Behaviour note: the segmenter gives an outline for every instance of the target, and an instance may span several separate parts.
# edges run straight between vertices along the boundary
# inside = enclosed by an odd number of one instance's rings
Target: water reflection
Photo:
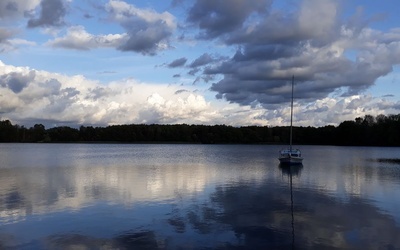
[[[397,174],[396,166],[391,168],[375,167],[376,162],[367,165],[359,159],[349,162],[322,165],[309,161],[306,166],[278,167],[274,149],[270,157],[261,154],[257,147],[242,148],[229,147],[220,149],[211,146],[212,152],[202,151],[202,157],[181,158],[190,155],[195,155],[193,146],[190,151],[180,151],[181,157],[175,161],[172,156],[155,150],[152,154],[156,159],[150,163],[127,151],[121,159],[103,158],[89,150],[73,166],[65,164],[71,162],[60,160],[57,167],[44,165],[32,167],[0,167],[0,248],[57,249],[255,249],[395,249],[400,247],[400,228],[395,219],[396,213],[381,208],[391,203],[395,208],[400,204],[392,196],[393,190],[379,184],[397,187],[394,177],[387,179],[389,169]],[[390,201],[379,202],[362,192],[376,186],[384,187],[377,190]],[[340,187],[344,187],[347,199],[342,199]]]
[[[292,220],[291,224],[292,228],[292,241],[291,245],[292,249],[295,249],[295,218],[294,214],[293,189],[293,176],[299,176],[303,167],[303,164],[297,165],[285,165],[279,164],[279,167],[282,171],[282,173],[288,176],[290,181],[289,180],[290,186],[290,197],[291,205],[290,203],[291,209],[291,218]]]
[[[46,249],[164,249],[165,243],[161,241],[157,241],[156,237],[156,233],[153,231],[141,231],[135,232],[133,231],[123,232],[122,234],[110,239],[105,239],[82,235],[77,234],[63,235],[53,235],[46,238],[43,244]],[[37,247],[41,247],[38,244]]]

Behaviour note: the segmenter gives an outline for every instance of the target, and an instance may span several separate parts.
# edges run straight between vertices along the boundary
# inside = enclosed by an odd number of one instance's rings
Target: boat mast
[[[292,150],[292,128],[293,112],[293,100],[294,84],[294,74],[292,77],[292,84],[291,99],[291,114],[290,129],[290,150]]]

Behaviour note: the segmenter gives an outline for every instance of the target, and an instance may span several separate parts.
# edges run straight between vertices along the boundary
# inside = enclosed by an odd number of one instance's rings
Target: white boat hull
[[[281,164],[302,164],[303,158],[301,157],[280,157],[279,160]]]

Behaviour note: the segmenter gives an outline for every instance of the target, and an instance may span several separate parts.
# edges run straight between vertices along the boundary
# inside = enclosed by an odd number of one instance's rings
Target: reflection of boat
[[[292,176],[297,176],[300,174],[301,170],[303,167],[303,165],[301,163],[296,165],[284,164],[279,164],[279,166],[282,171],[282,173],[288,175],[290,180],[290,189],[291,209],[291,217],[292,235],[292,249],[296,248],[295,247],[295,239],[294,214],[293,197],[292,180]]]
[[[296,176],[300,175],[301,171],[303,167],[303,164],[299,163],[301,164],[292,165],[284,164],[279,164],[279,166],[283,174],[285,174],[289,176]]]
[[[290,164],[288,165],[301,164],[303,159],[303,158],[299,149],[293,149],[292,146],[292,132],[293,128],[292,124],[293,118],[293,101],[294,81],[294,75],[292,78],[292,87],[291,106],[291,111],[290,130],[290,143],[289,148],[281,150],[280,153],[279,158],[278,158],[281,164]]]

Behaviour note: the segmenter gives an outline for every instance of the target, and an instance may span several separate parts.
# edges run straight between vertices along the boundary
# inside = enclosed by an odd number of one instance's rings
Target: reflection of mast
[[[290,188],[291,204],[291,214],[292,220],[291,225],[292,223],[292,249],[294,249],[295,238],[294,221],[294,217],[293,200],[292,183],[292,177],[291,170],[289,170],[290,172]]]
[[[292,181],[292,177],[293,175],[298,176],[300,173],[303,166],[302,164],[298,165],[283,165],[281,164],[279,165],[281,169],[283,174],[287,174],[289,176],[290,184],[290,190],[291,210],[291,217],[292,237],[292,249],[296,248],[295,247],[295,237],[294,218],[294,205],[293,198]]]

